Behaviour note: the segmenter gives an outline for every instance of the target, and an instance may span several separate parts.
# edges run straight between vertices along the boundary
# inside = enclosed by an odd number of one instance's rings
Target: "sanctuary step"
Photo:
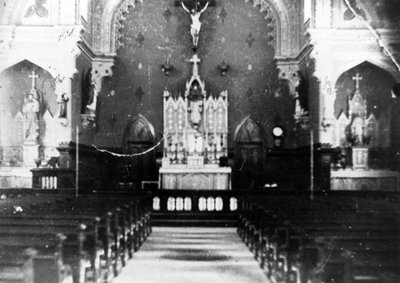
[[[135,255],[118,277],[114,279],[113,283],[126,283],[130,282],[147,283],[202,283],[207,282],[220,283],[256,283],[267,282],[265,277],[252,255],[241,241],[234,228],[165,227],[155,227],[152,234]]]
[[[180,213],[174,212],[173,214],[166,212],[152,212],[152,226],[171,227],[185,227],[183,226],[192,227],[236,227],[238,219],[236,213],[218,213],[212,212],[206,213],[184,212]]]

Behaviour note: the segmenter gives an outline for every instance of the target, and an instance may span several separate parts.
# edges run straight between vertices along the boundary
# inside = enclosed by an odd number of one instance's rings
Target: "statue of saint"
[[[36,92],[33,88],[30,92],[27,99],[25,99],[22,112],[23,112],[25,120],[25,128],[26,130],[25,135],[25,139],[31,141],[36,141],[38,136],[38,131],[39,127],[38,122],[38,115],[40,108],[39,103],[35,96],[36,96]]]
[[[59,118],[66,118],[67,114],[67,104],[69,100],[66,93],[63,93],[60,98],[60,101],[58,102],[59,106]]]
[[[206,10],[209,4],[209,2],[207,2],[205,6],[199,11],[196,9],[189,10],[184,4],[183,1],[181,3],[183,8],[191,17],[192,22],[191,27],[191,31],[190,31],[192,38],[194,47],[197,47],[198,43],[199,35],[201,27],[200,17],[202,13]]]
[[[193,100],[189,102],[189,109],[188,109],[190,113],[190,120],[192,127],[196,129],[196,130],[199,129],[202,120],[203,106],[203,101],[201,100]]]

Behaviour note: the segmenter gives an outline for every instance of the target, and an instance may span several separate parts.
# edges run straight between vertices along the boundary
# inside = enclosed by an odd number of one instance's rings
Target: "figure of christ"
[[[190,10],[184,5],[183,0],[181,3],[183,8],[191,17],[192,22],[191,27],[191,31],[190,31],[192,38],[194,47],[197,47],[198,43],[199,35],[201,27],[200,17],[202,13],[206,10],[209,4],[209,2],[207,2],[205,6],[199,11],[198,11],[195,9]]]

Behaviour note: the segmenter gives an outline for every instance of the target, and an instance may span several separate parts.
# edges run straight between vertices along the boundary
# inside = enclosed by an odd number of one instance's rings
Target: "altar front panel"
[[[173,168],[160,168],[160,172],[161,186],[162,189],[174,189],[181,190],[185,189],[192,190],[230,190],[231,186],[230,182],[231,168],[227,167],[209,168]]]

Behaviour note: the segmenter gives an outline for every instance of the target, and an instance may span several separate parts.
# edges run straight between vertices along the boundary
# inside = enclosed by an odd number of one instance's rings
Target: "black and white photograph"
[[[0,283],[400,283],[400,0],[0,0]]]

